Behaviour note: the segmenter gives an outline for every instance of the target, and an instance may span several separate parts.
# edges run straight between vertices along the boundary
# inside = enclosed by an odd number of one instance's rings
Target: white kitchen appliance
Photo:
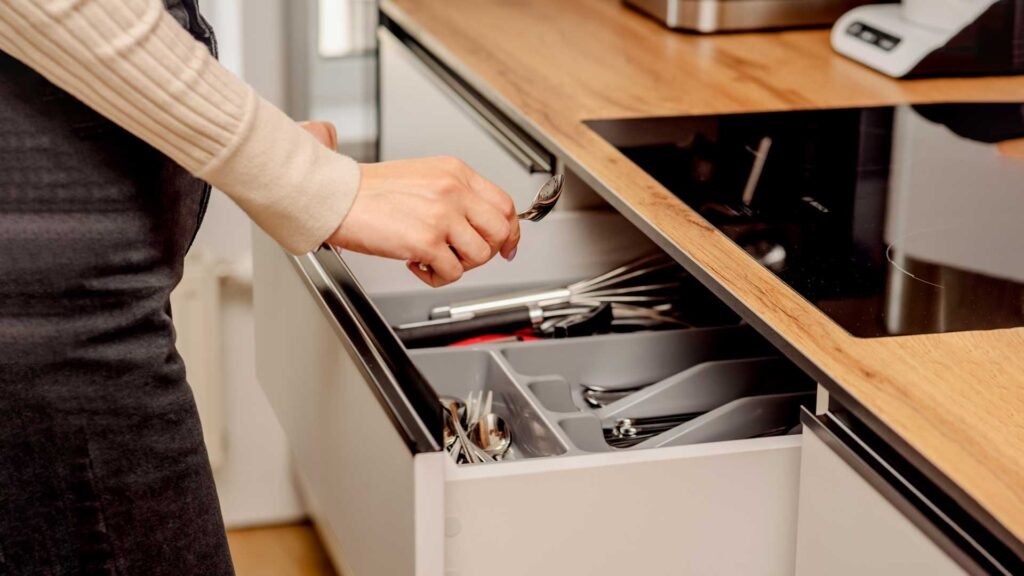
[[[832,45],[837,52],[893,77],[1006,74],[1024,72],[1024,0],[905,0],[900,4],[867,5],[855,8],[840,18],[832,29]]]

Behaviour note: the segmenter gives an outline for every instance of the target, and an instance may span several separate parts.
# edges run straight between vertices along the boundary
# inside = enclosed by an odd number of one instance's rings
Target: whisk
[[[673,260],[663,254],[656,254],[640,258],[594,278],[581,281],[560,288],[526,291],[449,304],[432,309],[429,316],[433,319],[444,318],[471,317],[527,307],[541,309],[567,305],[598,306],[608,302],[621,311],[628,310],[638,315],[643,315],[645,310],[663,312],[672,301],[679,298],[679,284],[687,275]]]

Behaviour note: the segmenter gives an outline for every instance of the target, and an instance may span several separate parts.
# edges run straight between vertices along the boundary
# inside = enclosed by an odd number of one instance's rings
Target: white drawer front
[[[447,531],[447,568],[449,576],[549,574],[585,574],[595,576],[638,574],[657,576],[699,575],[792,576],[793,570],[800,449],[800,437],[783,437],[570,458],[558,458],[452,472],[446,485]]]
[[[961,575],[965,572],[926,535],[840,457],[811,428],[805,428],[801,471],[797,555],[797,575],[804,576],[827,574],[834,576],[890,575],[895,576],[924,576]]]

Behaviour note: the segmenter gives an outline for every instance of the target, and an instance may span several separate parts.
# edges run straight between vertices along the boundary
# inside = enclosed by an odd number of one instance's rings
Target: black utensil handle
[[[437,346],[445,346],[464,339],[484,334],[532,327],[532,322],[529,309],[525,308],[483,315],[464,320],[458,320],[431,325],[402,328],[395,328],[395,333],[408,348],[417,348]]]
[[[554,338],[565,338],[591,335],[608,332],[613,320],[612,306],[608,303],[603,303],[592,311],[572,316],[555,325]]]

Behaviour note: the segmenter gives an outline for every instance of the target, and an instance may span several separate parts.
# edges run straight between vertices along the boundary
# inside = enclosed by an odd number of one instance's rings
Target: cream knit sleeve
[[[186,169],[228,194],[254,221],[292,253],[301,253],[315,248],[338,227],[353,202],[359,185],[359,167],[355,162],[329,150],[218,63],[203,46],[178,25],[159,0],[0,0],[0,49],[28,65],[60,87],[172,158]]]

